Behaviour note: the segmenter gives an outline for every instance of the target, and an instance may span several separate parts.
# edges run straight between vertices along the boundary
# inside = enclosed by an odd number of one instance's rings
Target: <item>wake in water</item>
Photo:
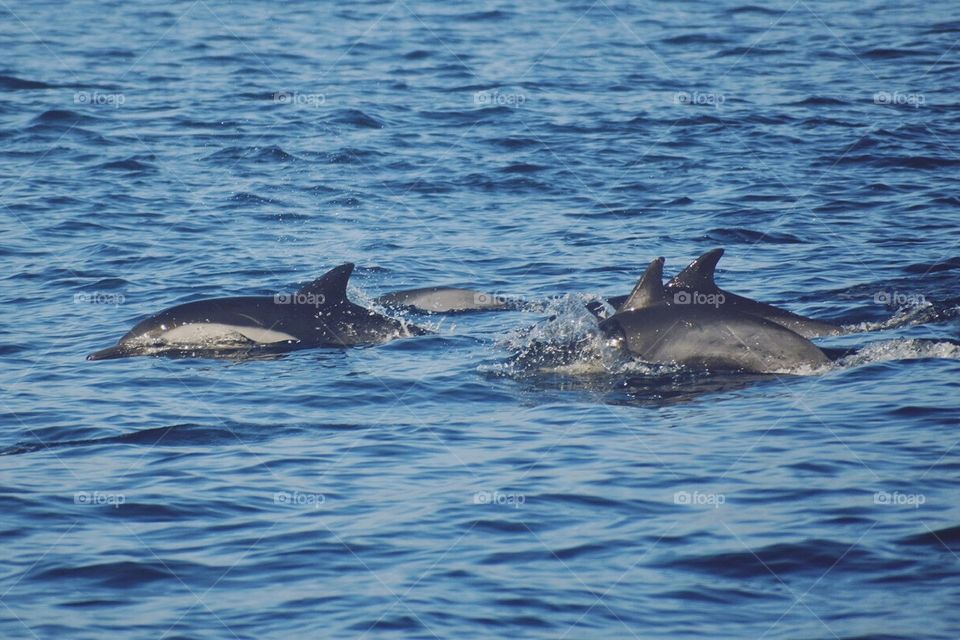
[[[900,328],[948,321],[960,316],[960,307],[953,304],[936,304],[925,299],[920,300],[898,307],[894,315],[884,321],[866,321],[858,323],[843,325],[844,331],[848,333],[860,333],[882,331]]]

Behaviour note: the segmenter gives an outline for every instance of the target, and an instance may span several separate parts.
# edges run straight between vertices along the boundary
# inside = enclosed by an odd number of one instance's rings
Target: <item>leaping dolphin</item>
[[[278,294],[272,297],[234,297],[195,301],[171,307],[138,323],[114,346],[88,355],[87,360],[100,360],[141,355],[173,355],[197,351],[228,355],[258,347],[282,351],[321,346],[350,346],[385,342],[395,338],[427,334],[427,330],[377,313],[353,303],[347,298],[346,287],[355,264],[347,263],[335,268],[291,295]]]
[[[718,287],[715,282],[715,270],[718,262],[724,253],[724,249],[717,248],[700,256],[666,284],[666,293],[676,303],[697,306],[723,307],[769,320],[787,328],[806,338],[841,335],[846,332],[842,327],[810,318],[729,292]],[[617,309],[629,296],[617,296],[608,299],[609,303]],[[599,305],[588,306],[596,315],[599,311]]]
[[[660,257],[653,261],[634,289],[615,314],[600,323],[600,329],[626,350],[645,361],[657,363],[675,363],[698,368],[733,370],[761,373],[795,370],[800,367],[818,367],[829,363],[829,359],[817,346],[795,332],[775,322],[722,305],[678,304],[669,297],[662,281],[664,258]]]

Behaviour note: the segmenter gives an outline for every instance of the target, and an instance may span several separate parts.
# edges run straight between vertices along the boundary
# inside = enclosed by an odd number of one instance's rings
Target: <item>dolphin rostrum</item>
[[[673,363],[700,368],[734,370],[762,373],[793,370],[803,366],[818,367],[830,362],[825,353],[807,339],[780,324],[721,305],[677,304],[667,293],[662,282],[664,258],[653,260],[642,278],[615,314],[600,323],[600,329],[630,353],[648,362]]]
[[[321,346],[349,346],[387,342],[393,338],[423,335],[429,331],[382,315],[353,303],[347,298],[346,287],[355,265],[350,262],[335,268],[293,294],[280,294],[270,297],[234,297],[194,301],[169,308],[139,322],[112,347],[90,354],[87,360],[99,360],[141,355],[174,355],[200,351],[205,353],[226,354],[243,352],[252,348],[282,351]]]
[[[774,306],[735,294],[719,288],[715,282],[715,269],[724,252],[721,247],[703,254],[667,283],[665,287],[667,295],[677,304],[687,304],[693,306],[719,306],[766,319],[788,328],[806,338],[841,335],[846,331],[840,326],[806,317]],[[628,296],[617,296],[608,299],[609,303],[616,308],[622,304]],[[587,308],[599,316],[602,306],[592,302]]]

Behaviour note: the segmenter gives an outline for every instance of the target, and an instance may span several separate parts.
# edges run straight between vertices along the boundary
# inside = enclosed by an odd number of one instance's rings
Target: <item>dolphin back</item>
[[[821,350],[807,339],[779,324],[757,317],[726,309],[709,309],[663,305],[616,314],[599,325],[607,335],[619,340],[622,346],[633,355],[647,362],[680,364],[697,368],[732,370],[760,373],[783,372],[806,367],[818,367],[828,364],[829,360]]]

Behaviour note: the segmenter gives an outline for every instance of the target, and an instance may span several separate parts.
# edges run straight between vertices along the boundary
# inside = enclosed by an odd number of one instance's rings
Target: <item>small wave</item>
[[[832,570],[837,572],[875,568],[879,561],[869,552],[860,547],[829,540],[808,540],[801,543],[786,543],[776,544],[757,549],[681,558],[668,564],[674,567],[715,575],[739,579],[779,576],[798,574],[822,575],[824,571]]]
[[[381,153],[373,150],[349,147],[345,147],[325,157],[330,164],[365,164],[365,161],[375,160],[383,156]]]
[[[326,119],[326,122],[343,125],[348,125],[362,128],[381,129],[385,126],[384,122],[358,109],[342,109],[333,113],[330,117]]]
[[[326,204],[335,207],[354,208],[358,208],[363,205],[363,201],[353,196],[340,196],[331,198],[325,201]]]
[[[930,263],[916,263],[903,268],[908,273],[919,273],[924,275],[931,273],[951,270],[956,269],[960,269],[960,257],[955,256],[942,261]]]
[[[514,163],[499,170],[503,173],[525,174],[541,172],[548,169],[548,167],[542,165],[526,163]]]
[[[888,156],[866,155],[848,155],[838,159],[832,156],[824,156],[818,164],[831,166],[842,165],[860,165],[884,168],[919,169],[924,170],[944,168],[960,164],[960,160],[943,156]]]
[[[542,142],[533,138],[517,137],[508,137],[502,138],[492,139],[487,142],[499,147],[511,150],[543,146]]]
[[[788,106],[844,106],[849,104],[849,102],[835,98],[823,96],[812,96],[797,102],[788,103]]]
[[[761,242],[772,244],[802,244],[804,241],[794,235],[785,233],[767,233],[744,228],[717,228],[709,231],[699,239],[704,240],[709,240],[723,243],[732,242],[744,242],[752,245]]]
[[[512,13],[498,9],[494,10],[484,11],[470,13],[458,16],[458,20],[463,20],[468,22],[483,21],[491,21],[502,20],[510,17]]]
[[[729,39],[712,34],[693,33],[689,33],[662,39],[660,42],[664,44],[677,45],[694,45],[698,44],[709,45],[725,45],[730,43]]]
[[[486,106],[480,108],[465,110],[431,111],[420,111],[418,115],[429,121],[453,125],[471,126],[479,124],[501,122],[499,117],[511,114],[515,111],[508,106]]]
[[[272,145],[265,147],[237,147],[233,146],[222,149],[205,157],[209,160],[249,160],[259,162],[287,162],[299,160],[296,156],[290,154],[277,145]]]
[[[56,86],[43,82],[20,78],[12,76],[0,75],[0,90],[30,90],[56,88]]]
[[[64,581],[79,580],[94,582],[104,587],[121,589],[134,587],[161,580],[177,580],[177,575],[165,562],[159,560],[152,562],[123,561],[79,566],[61,566],[40,571],[31,576],[33,579],[50,581],[62,585]],[[177,561],[177,565],[185,564]]]
[[[157,167],[147,162],[143,162],[134,157],[130,157],[123,160],[107,162],[98,166],[101,170],[116,171],[141,172],[155,171]]]
[[[260,205],[273,205],[277,203],[269,198],[265,198],[249,192],[238,192],[230,196],[229,200],[234,203],[245,205],[257,206]]]
[[[954,21],[942,22],[933,24],[930,28],[922,33],[926,34],[951,33],[960,32],[960,20],[956,20]]]
[[[688,118],[683,118],[676,120],[674,124],[681,127],[711,125],[725,125],[726,123],[723,119],[712,115],[701,115]],[[713,108],[704,104],[703,109],[711,109]]]
[[[726,10],[729,15],[737,15],[750,14],[762,16],[779,16],[784,13],[781,11],[776,11],[765,7],[754,5],[743,5]]]
[[[857,128],[862,125],[856,121],[847,121],[829,117],[815,116],[801,121],[800,125],[806,128],[811,128],[815,129],[823,127],[823,128],[835,126],[849,128]],[[835,156],[824,157],[823,162],[832,164],[837,162]]]
[[[955,526],[937,530],[933,530],[923,533],[907,537],[900,540],[901,544],[913,546],[930,546],[945,551],[950,551],[955,553],[960,552],[960,526]]]
[[[403,58],[407,60],[420,60],[428,58],[433,55],[430,51],[418,49],[403,54]]]
[[[243,432],[245,438],[249,438],[253,430],[243,425],[232,424],[226,427],[212,427],[194,424],[180,424],[168,426],[145,429],[113,436],[98,438],[41,442],[21,442],[0,451],[0,455],[17,455],[55,448],[64,448],[109,445],[111,444],[156,446],[161,445],[168,447],[185,447],[201,445],[211,445],[236,442],[238,432]]]
[[[97,118],[81,114],[71,110],[55,109],[48,110],[35,117],[31,122],[35,125],[58,125],[67,124],[74,125],[83,123],[87,124],[95,122]]]
[[[780,49],[774,49],[758,47],[746,47],[742,46],[728,49],[721,51],[717,55],[721,57],[744,57],[748,56],[757,57],[767,57],[784,55],[785,51]]]
[[[882,60],[929,55],[926,51],[911,49],[883,48],[874,48],[862,52],[859,56],[870,59]]]

